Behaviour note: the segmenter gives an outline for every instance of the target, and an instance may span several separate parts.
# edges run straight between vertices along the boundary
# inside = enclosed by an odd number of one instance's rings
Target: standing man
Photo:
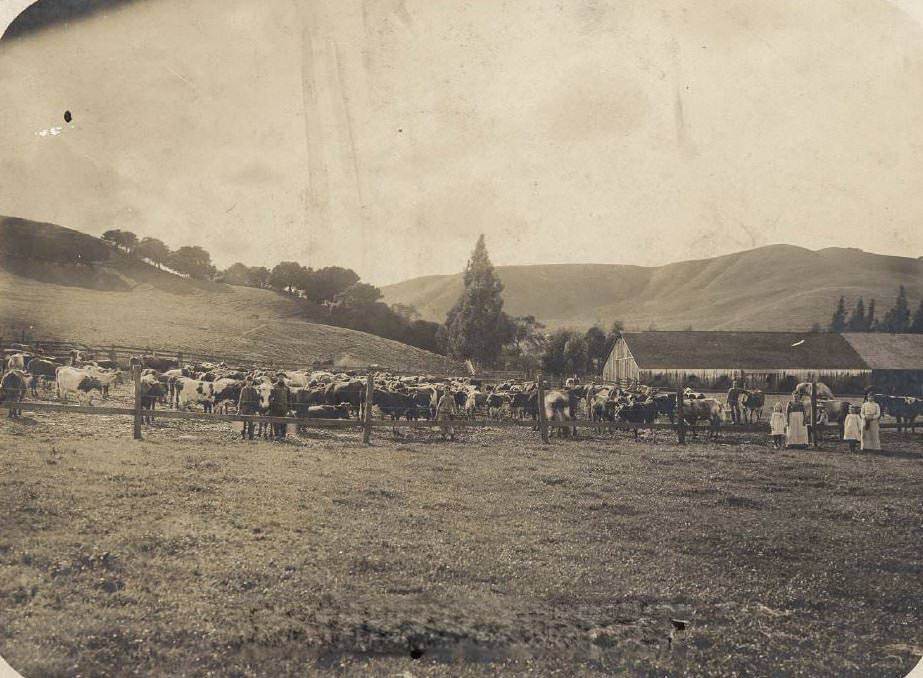
[[[734,380],[727,394],[727,402],[731,415],[732,423],[737,424],[741,422],[741,414],[739,402],[742,391],[739,380]]]
[[[284,417],[288,415],[288,388],[285,383],[282,374],[279,374],[269,396],[269,415],[275,417]],[[287,425],[283,424],[273,424],[274,436],[276,440],[285,440]]]
[[[451,420],[457,413],[457,408],[454,395],[451,390],[447,388],[436,406],[436,418],[440,423],[440,427],[443,441],[448,434],[451,441],[455,441],[454,432],[454,427],[450,424]]]
[[[254,386],[251,378],[247,377],[241,390],[238,405],[238,414],[245,415],[253,415],[258,414],[259,408],[259,394]],[[255,423],[252,420],[243,422],[241,434],[243,439],[248,437],[250,440],[254,440],[254,431]]]

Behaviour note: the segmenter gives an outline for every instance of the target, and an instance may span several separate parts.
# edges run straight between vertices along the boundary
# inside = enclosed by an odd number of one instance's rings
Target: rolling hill
[[[456,368],[444,357],[404,344],[354,330],[308,322],[299,318],[301,311],[298,302],[270,291],[187,279],[156,268],[114,250],[106,261],[93,264],[70,264],[55,260],[55,255],[75,247],[98,256],[98,248],[110,249],[96,238],[63,227],[0,216],[0,336],[13,337],[26,327],[35,338],[72,340],[92,345],[116,344],[149,346],[279,361],[303,362],[352,360],[412,371],[442,371]],[[16,238],[30,236],[36,251],[24,252],[21,244],[15,248],[10,243]]]
[[[831,248],[815,251],[788,245],[774,245],[714,258],[686,261],[657,267],[571,264],[496,267],[504,286],[505,311],[514,315],[533,315],[550,326],[584,328],[596,323],[606,327],[619,318],[631,329],[682,329],[690,327],[699,330],[806,330],[816,322],[826,325],[841,294],[851,306],[859,296],[876,299],[880,314],[892,305],[899,284],[905,285],[914,308],[923,294],[923,260],[874,254],[855,249]],[[441,321],[462,290],[461,274],[416,278],[383,288],[386,302],[414,305],[424,319]]]

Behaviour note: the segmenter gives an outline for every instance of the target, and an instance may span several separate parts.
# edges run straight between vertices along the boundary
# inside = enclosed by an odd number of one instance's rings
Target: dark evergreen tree
[[[464,273],[464,290],[459,299],[447,315],[445,338],[450,355],[460,359],[471,359],[486,365],[493,365],[499,355],[504,344],[512,339],[515,327],[502,310],[503,305],[502,294],[503,286],[496,274],[488,255],[483,233],[479,238]]]
[[[875,299],[872,299],[869,304],[865,319],[865,327],[863,331],[874,332],[879,330],[879,324],[877,319],[875,316],[875,312],[876,304]]]
[[[855,307],[847,323],[847,329],[851,332],[862,332],[866,331],[866,324],[864,300],[861,296],[857,302]]]
[[[894,333],[903,333],[907,332],[910,326],[911,313],[905,289],[901,284],[894,306],[888,310],[883,319],[881,330]]]
[[[844,331],[846,327],[846,317],[845,300],[843,296],[841,296],[838,303],[835,313],[833,315],[830,325],[830,331],[839,333]]]

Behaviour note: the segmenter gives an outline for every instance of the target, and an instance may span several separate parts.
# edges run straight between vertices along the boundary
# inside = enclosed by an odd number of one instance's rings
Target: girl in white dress
[[[863,423],[860,413],[860,407],[856,405],[850,405],[849,411],[844,420],[844,440],[849,443],[850,452],[855,452],[861,438]]]
[[[786,419],[783,410],[782,403],[778,402],[774,406],[770,419],[771,434],[774,448],[779,449],[783,448],[786,431]]]

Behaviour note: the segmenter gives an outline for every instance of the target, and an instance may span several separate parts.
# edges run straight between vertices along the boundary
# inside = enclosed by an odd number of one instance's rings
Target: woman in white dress
[[[800,399],[793,397],[787,406],[787,412],[786,447],[791,448],[806,448],[808,445],[808,431],[805,421],[805,408]]]
[[[861,434],[861,450],[881,450],[879,422],[881,415],[881,409],[877,402],[873,399],[872,394],[868,394],[861,408],[860,413],[863,422],[863,426]]]

